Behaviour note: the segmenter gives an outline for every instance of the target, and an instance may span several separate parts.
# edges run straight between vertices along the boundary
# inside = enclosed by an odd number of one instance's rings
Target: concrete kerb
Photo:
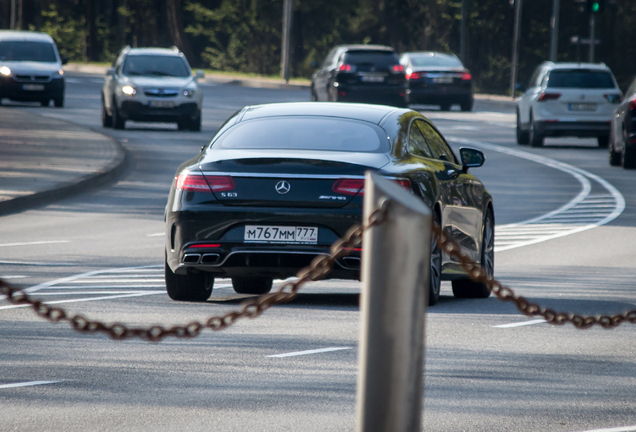
[[[0,202],[0,216],[18,213],[30,209],[47,205],[62,199],[71,197],[95,188],[110,182],[119,176],[127,166],[129,158],[128,153],[121,143],[113,138],[102,134],[90,128],[85,128],[64,120],[47,118],[48,121],[72,124],[73,128],[86,130],[100,135],[112,144],[115,155],[105,164],[96,170],[84,175],[68,176],[72,178],[57,182],[52,180],[50,188],[14,197]]]

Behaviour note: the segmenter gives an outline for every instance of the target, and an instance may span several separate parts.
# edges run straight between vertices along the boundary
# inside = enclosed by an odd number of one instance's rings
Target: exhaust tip
[[[342,260],[343,266],[347,267],[345,268],[359,269],[361,265],[361,259],[357,257],[343,257]]]
[[[186,254],[185,256],[184,254],[183,262],[186,263],[193,264],[198,263],[201,257],[201,254]]]
[[[201,259],[201,263],[206,264],[214,264],[218,262],[220,257],[220,255],[215,253],[211,254],[204,254]]]

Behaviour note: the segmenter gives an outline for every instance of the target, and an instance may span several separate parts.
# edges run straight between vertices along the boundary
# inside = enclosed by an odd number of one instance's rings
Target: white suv
[[[152,48],[135,48],[125,47],[115,61],[112,68],[108,69],[102,91],[102,123],[104,127],[124,128],[126,120],[153,122],[177,122],[179,130],[201,131],[201,122],[202,94],[199,89],[197,80],[203,77],[203,71],[197,71],[195,77],[185,57],[178,49]]]
[[[535,147],[542,147],[545,137],[596,137],[600,147],[608,147],[611,120],[615,109],[621,101],[622,94],[610,69],[605,64],[579,63],[562,63],[544,62],[533,73],[527,90],[518,84],[517,90],[525,90],[524,94],[517,100],[517,143],[522,144],[530,144]]]

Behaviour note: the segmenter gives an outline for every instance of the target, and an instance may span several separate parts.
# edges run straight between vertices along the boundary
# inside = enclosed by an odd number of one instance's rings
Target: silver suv
[[[146,122],[176,122],[180,130],[201,131],[202,94],[199,89],[197,80],[203,77],[203,72],[199,71],[193,76],[192,71],[185,57],[178,49],[152,48],[135,48],[125,47],[107,72],[102,91],[102,123],[104,127],[113,127],[117,129],[124,129],[126,120]]]
[[[561,63],[545,62],[536,69],[530,80],[528,88],[518,87],[519,90],[525,90],[524,94],[517,101],[517,140],[519,144],[530,144],[536,147],[542,146],[545,137],[596,137],[600,147],[607,147],[609,142],[610,124],[614,111],[620,102],[622,94],[611,71],[605,64],[579,63]]]

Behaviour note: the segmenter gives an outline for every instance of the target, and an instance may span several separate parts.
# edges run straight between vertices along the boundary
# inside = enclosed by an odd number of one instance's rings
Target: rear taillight
[[[338,179],[334,184],[332,188],[333,192],[345,195],[363,195],[364,191],[364,179]]]
[[[177,190],[196,192],[212,192],[208,184],[205,179],[202,175],[182,174],[177,176],[175,186]]]
[[[220,248],[221,246],[222,245],[217,243],[211,244],[206,243],[204,244],[192,244],[187,247],[190,248]]]
[[[404,71],[404,67],[401,65],[393,65],[392,67],[392,71],[395,73],[403,73]]]
[[[541,93],[537,100],[539,102],[541,102],[549,100],[556,100],[560,98],[561,96],[561,94],[557,93]]]
[[[175,186],[177,190],[196,192],[205,192],[209,193],[214,192],[219,192],[233,190],[235,186],[234,180],[229,176],[198,175],[188,174],[180,174],[176,179]]]
[[[461,79],[465,81],[472,80],[472,76],[469,72],[465,72],[463,73],[462,74]]]
[[[636,99],[632,100],[631,100],[629,104],[629,109],[633,111],[634,110],[636,110]]]
[[[410,73],[407,73],[406,75],[406,79],[409,80],[413,80],[418,79],[426,75],[425,73],[419,72],[414,72]]]
[[[349,64],[343,64],[339,66],[338,71],[343,72],[352,72],[353,70],[353,66]]]
[[[233,190],[236,186],[234,181],[231,176],[220,176],[206,175],[205,178],[210,187],[213,192],[220,192]]]
[[[408,179],[394,179],[394,182],[408,190],[411,191],[411,181]]]

